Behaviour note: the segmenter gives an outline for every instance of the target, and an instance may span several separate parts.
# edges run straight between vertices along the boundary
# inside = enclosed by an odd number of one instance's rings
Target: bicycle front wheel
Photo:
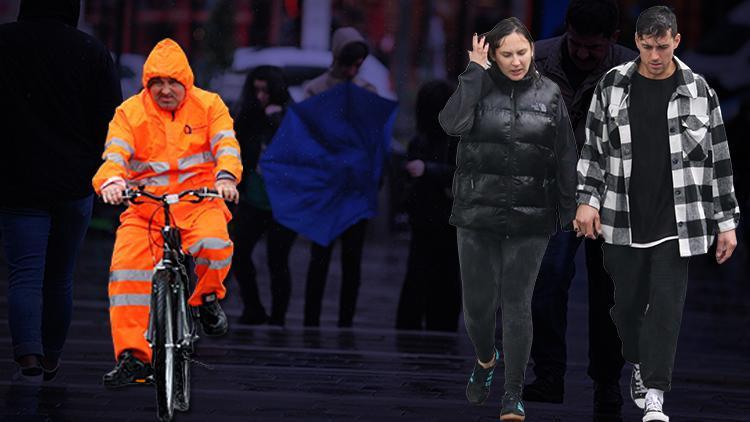
[[[175,374],[174,309],[170,285],[172,275],[166,271],[160,271],[155,274],[152,288],[154,300],[152,312],[154,318],[154,327],[153,364],[156,386],[158,419],[162,421],[171,421],[173,416],[175,404]]]

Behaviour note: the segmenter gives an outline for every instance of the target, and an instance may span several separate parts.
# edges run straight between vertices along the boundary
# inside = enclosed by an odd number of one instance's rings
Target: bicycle
[[[188,306],[187,300],[191,289],[191,282],[186,269],[186,254],[183,252],[179,230],[171,225],[170,206],[180,202],[185,196],[192,196],[197,199],[187,201],[197,203],[207,198],[223,198],[217,192],[206,188],[187,190],[177,194],[155,195],[141,189],[130,189],[123,192],[123,197],[135,204],[140,204],[139,197],[146,197],[158,203],[164,212],[164,226],[160,230],[163,240],[163,258],[155,267],[153,277],[148,328],[145,336],[152,349],[152,364],[157,397],[157,414],[160,421],[171,421],[174,415],[174,410],[188,411],[190,403],[190,372],[191,356],[194,350],[194,343],[198,339],[196,321],[199,317],[197,308]]]

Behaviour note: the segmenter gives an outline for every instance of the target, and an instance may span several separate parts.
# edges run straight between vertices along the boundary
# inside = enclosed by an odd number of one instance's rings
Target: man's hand
[[[236,182],[232,180],[228,179],[221,179],[216,181],[215,186],[217,192],[227,201],[238,203],[239,199],[239,193],[236,187]]]
[[[582,204],[578,206],[575,218],[573,222],[574,229],[576,232],[577,237],[584,236],[591,239],[596,239],[601,232],[601,226],[599,213],[597,209],[588,205]]]
[[[424,174],[425,169],[425,165],[424,161],[416,159],[418,160],[413,160],[408,162],[405,167],[410,176],[415,178],[420,177]]]
[[[124,181],[116,181],[109,184],[102,189],[101,190],[101,195],[104,202],[108,204],[115,205],[120,205],[123,201],[122,192],[128,187]]]
[[[489,69],[490,65],[488,57],[489,44],[485,42],[485,38],[483,35],[480,39],[476,33],[472,36],[472,50],[468,52],[469,57],[470,61],[477,63],[485,69]]]
[[[718,234],[717,238],[716,255],[716,259],[718,264],[722,264],[728,260],[733,253],[737,244],[735,229],[730,231],[722,232]]]

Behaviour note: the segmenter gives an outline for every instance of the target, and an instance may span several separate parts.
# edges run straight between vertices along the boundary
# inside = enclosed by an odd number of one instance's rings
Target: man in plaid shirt
[[[669,421],[662,410],[663,393],[669,390],[686,290],[688,261],[690,256],[706,253],[717,234],[716,260],[721,264],[730,257],[736,245],[735,229],[739,220],[739,210],[734,192],[729,151],[717,96],[700,75],[695,74],[673,54],[680,41],[675,14],[666,6],[655,6],[644,11],[637,20],[635,39],[641,57],[610,70],[597,85],[587,117],[586,140],[578,166],[577,213],[573,228],[582,236],[604,238],[604,263],[615,284],[615,304],[610,313],[623,343],[623,357],[632,364],[631,397],[644,412],[643,421]]]

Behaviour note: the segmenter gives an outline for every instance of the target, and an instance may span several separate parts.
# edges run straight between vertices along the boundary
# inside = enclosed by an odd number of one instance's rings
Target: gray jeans
[[[505,368],[505,391],[511,393],[521,393],[532,342],[532,332],[531,301],[537,274],[549,240],[548,236],[536,236],[520,238],[507,238],[490,233],[459,228],[457,234],[463,293],[464,317],[467,330],[479,360],[486,363],[492,359],[495,346],[496,309],[501,308],[503,340],[502,339]]]

